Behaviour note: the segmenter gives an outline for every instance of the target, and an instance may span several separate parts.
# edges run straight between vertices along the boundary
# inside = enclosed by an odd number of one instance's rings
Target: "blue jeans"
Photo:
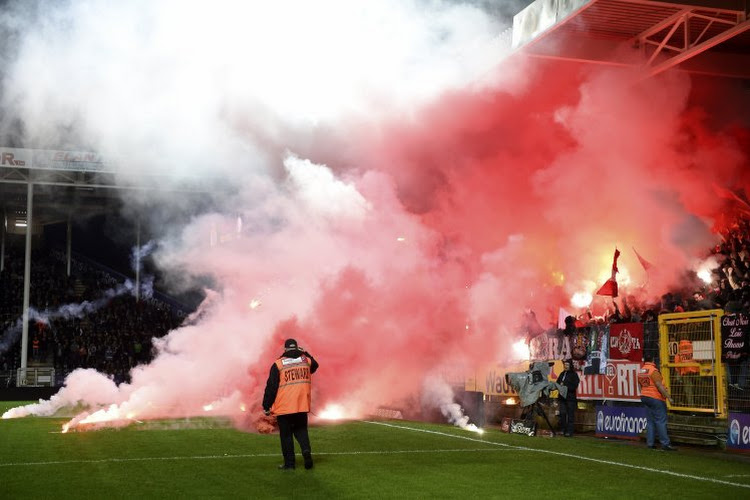
[[[655,438],[655,434],[658,433],[659,441],[663,447],[669,446],[670,442],[667,431],[667,411],[666,402],[650,397],[642,396],[641,400],[646,410],[647,423],[646,432],[646,440],[649,447],[654,446]]]

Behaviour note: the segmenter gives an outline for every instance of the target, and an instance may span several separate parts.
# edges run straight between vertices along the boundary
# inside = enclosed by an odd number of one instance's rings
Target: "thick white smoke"
[[[396,297],[405,288],[415,298],[427,293],[450,304],[455,281],[430,275],[436,263],[433,251],[440,238],[400,205],[393,180],[351,161],[334,169],[307,157],[325,154],[317,138],[334,136],[345,153],[351,125],[377,133],[380,122],[397,116],[408,122],[419,108],[448,92],[516,82],[520,72],[497,72],[497,63],[508,48],[498,36],[508,22],[477,2],[402,0],[245,1],[139,0],[128,2],[73,0],[66,2],[11,2],[0,21],[16,42],[5,56],[2,104],[6,116],[21,119],[25,144],[42,148],[90,150],[100,152],[122,180],[157,173],[169,176],[154,181],[166,187],[166,178],[197,181],[207,187],[218,179],[232,189],[217,194],[218,212],[195,213],[187,226],[171,226],[170,212],[192,210],[184,197],[166,192],[126,193],[128,207],[156,236],[153,258],[172,283],[189,283],[193,277],[210,277],[209,299],[186,325],[155,342],[156,361],[133,370],[132,383],[113,388],[106,377],[87,371],[75,371],[53,400],[10,412],[4,416],[53,413],[63,407],[84,404],[103,412],[80,415],[71,423],[218,412],[236,414],[253,406],[266,369],[247,372],[269,350],[269,338],[290,318],[315,324],[313,311],[344,276],[360,276],[369,293]],[[395,298],[376,316],[360,311],[353,324],[362,329],[351,342],[372,350],[400,349],[414,333],[402,330]],[[300,340],[329,353],[321,362],[336,365],[342,355],[326,339],[309,333]],[[388,393],[387,383],[369,390],[373,405],[384,401],[374,393]],[[393,276],[408,278],[409,283],[394,289]],[[429,316],[416,315],[414,329],[419,329]],[[335,330],[329,337],[349,335]]]
[[[433,367],[455,360],[497,361],[512,344],[519,313],[531,305],[543,327],[583,279],[596,283],[600,270],[610,272],[612,247],[635,248],[661,267],[658,294],[672,283],[699,246],[711,241],[709,217],[722,206],[705,188],[733,176],[744,179],[746,161],[729,131],[717,141],[699,113],[687,113],[691,81],[678,72],[634,85],[629,71],[532,62],[532,74],[514,57],[511,64],[497,65],[506,49],[498,36],[508,21],[492,15],[491,2],[422,0],[232,2],[71,0],[67,2],[10,2],[0,21],[8,37],[1,100],[4,124],[18,123],[27,147],[99,151],[118,170],[118,179],[152,179],[156,190],[127,191],[127,213],[138,216],[156,243],[153,259],[173,284],[207,284],[209,300],[189,323],[156,342],[157,359],[132,371],[132,380],[107,398],[87,399],[87,372],[70,378],[57,403],[103,406],[105,414],[78,415],[75,421],[223,413],[238,417],[257,411],[268,367],[289,335],[320,358],[321,368],[314,377],[316,401],[364,409],[414,396]],[[161,189],[182,186],[186,180],[215,196],[212,210],[198,210],[191,196]],[[621,268],[638,269],[633,256],[622,255]]]

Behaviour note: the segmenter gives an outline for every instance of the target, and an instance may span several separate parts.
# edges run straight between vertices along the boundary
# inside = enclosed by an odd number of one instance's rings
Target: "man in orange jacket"
[[[644,357],[644,363],[639,371],[637,378],[641,393],[641,400],[646,410],[647,425],[646,429],[647,433],[646,438],[648,448],[655,449],[655,438],[657,434],[663,450],[668,451],[677,451],[671,444],[667,430],[667,413],[666,400],[673,404],[673,399],[664,385],[662,376],[654,363],[654,356],[647,353]]]
[[[300,446],[306,469],[311,469],[313,465],[308,430],[308,414],[311,404],[311,376],[317,369],[319,365],[313,357],[298,345],[295,339],[286,339],[284,346],[284,352],[271,367],[265,390],[263,401],[264,412],[267,416],[272,414],[276,416],[279,428],[282,453],[285,462],[278,468],[290,470],[295,468],[294,438],[296,438]]]

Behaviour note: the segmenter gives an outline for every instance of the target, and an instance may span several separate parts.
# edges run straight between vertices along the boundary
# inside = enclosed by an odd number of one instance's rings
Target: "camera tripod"
[[[535,416],[542,416],[544,420],[547,424],[553,436],[555,435],[554,429],[548,418],[544,409],[540,403],[539,398],[533,403],[523,408],[520,418],[529,422],[533,422]]]

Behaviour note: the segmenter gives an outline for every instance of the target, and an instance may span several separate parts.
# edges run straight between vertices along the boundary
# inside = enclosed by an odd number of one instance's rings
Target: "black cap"
[[[298,349],[298,345],[296,340],[291,338],[285,341],[284,346],[285,350],[291,350]]]

